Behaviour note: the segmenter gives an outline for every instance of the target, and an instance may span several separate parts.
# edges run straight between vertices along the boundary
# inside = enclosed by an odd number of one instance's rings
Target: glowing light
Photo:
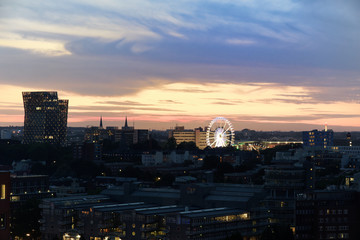
[[[233,145],[234,143],[234,130],[230,121],[225,118],[221,117],[216,117],[218,118],[213,119],[210,123],[207,130],[206,137],[207,145],[211,147],[225,147],[229,145]]]

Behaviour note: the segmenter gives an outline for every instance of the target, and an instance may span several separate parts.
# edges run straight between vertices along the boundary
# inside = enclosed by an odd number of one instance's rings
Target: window
[[[1,186],[1,195],[0,199],[2,200],[6,199],[6,186],[7,185],[3,184]]]
[[[5,229],[6,227],[6,215],[4,214],[0,214],[0,229]]]

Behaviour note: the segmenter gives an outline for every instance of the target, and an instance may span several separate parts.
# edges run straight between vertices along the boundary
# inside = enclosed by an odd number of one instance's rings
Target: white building
[[[12,135],[11,131],[7,129],[3,129],[2,131],[1,129],[1,139],[11,139]]]

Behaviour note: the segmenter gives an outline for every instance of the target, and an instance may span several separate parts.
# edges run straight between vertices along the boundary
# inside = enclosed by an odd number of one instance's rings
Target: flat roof
[[[132,195],[132,196],[145,197],[154,197],[171,198],[176,198],[176,199],[180,198],[180,194],[179,192],[175,193],[171,192],[155,192],[139,191],[135,191]]]
[[[15,175],[17,176],[11,176],[11,178],[30,178],[35,177],[33,178],[38,177],[50,177],[47,175],[23,175],[19,176]]]
[[[110,199],[108,196],[104,195],[80,195],[76,196],[65,197],[55,198],[47,198],[42,200],[45,202],[55,202],[53,203],[60,202],[77,201],[81,202],[97,200],[105,200]]]
[[[139,214],[148,215],[154,215],[154,214],[158,215],[166,213],[176,212],[180,212],[186,209],[184,208],[186,207],[181,207],[177,205],[172,205],[168,206],[154,207],[150,208],[136,209],[136,210]]]
[[[195,218],[199,217],[216,216],[221,216],[225,215],[234,214],[245,213],[246,211],[238,209],[228,208],[224,208],[216,208],[208,209],[196,210],[183,212],[179,213],[184,217]]]
[[[140,207],[150,207],[154,206],[153,204],[149,204],[142,202],[138,202],[134,203],[130,203],[118,204],[114,204],[106,206],[106,205],[97,206],[93,208],[95,211],[104,212],[119,212],[136,209]]]
[[[211,195],[206,197],[206,200],[218,201],[227,202],[247,202],[251,199],[249,197],[245,197],[229,196],[213,195]]]

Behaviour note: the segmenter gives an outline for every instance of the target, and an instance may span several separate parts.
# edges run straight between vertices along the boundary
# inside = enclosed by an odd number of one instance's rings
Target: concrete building
[[[133,144],[144,143],[149,140],[149,131],[146,129],[134,129],[133,142]]]
[[[59,198],[43,199],[41,204],[39,206],[41,210],[41,214],[42,218],[40,222],[41,239],[46,240],[61,239],[63,238],[63,234],[78,227],[79,215],[83,210],[88,211],[90,207],[102,204],[104,202],[109,200],[109,198],[103,195],[90,195],[86,196],[82,196],[70,197]],[[84,234],[81,231],[80,234]]]
[[[67,233],[72,232],[86,240],[103,240],[108,239],[107,236],[111,235],[116,239],[129,240],[162,239],[166,240],[181,239],[206,239],[210,240],[223,239],[230,237],[234,234],[240,233],[246,240],[254,239],[258,239],[267,224],[267,216],[255,211],[246,211],[236,208],[229,208],[225,207],[217,208],[198,208],[175,205],[156,205],[143,202],[122,203],[100,202],[92,203],[88,201],[78,199],[76,204],[74,199],[64,198],[59,200],[54,199],[50,207],[53,206],[53,212],[58,214],[53,214],[54,222],[43,222],[43,228],[47,229],[58,223],[65,224],[67,221],[70,229],[61,228],[57,229]],[[45,231],[42,239],[46,239],[55,235]],[[64,204],[66,200],[69,204]]]
[[[75,144],[73,147],[73,158],[77,160],[88,161],[98,163],[102,162],[102,156],[103,158],[102,149],[102,144],[98,142],[86,142],[79,144]]]
[[[164,161],[164,156],[163,152],[158,151],[154,153],[152,153],[142,154],[141,159],[142,165],[147,166],[154,166],[162,164]]]
[[[12,204],[16,204],[24,202],[29,199],[39,199],[48,198],[54,196],[54,192],[49,189],[49,175],[25,175],[23,176],[11,176],[11,190],[10,197]]]
[[[255,185],[235,184],[200,183],[186,184],[180,186],[180,189],[166,188],[156,188],[142,187],[140,183],[127,183],[122,186],[108,188],[101,193],[108,196],[115,202],[136,202],[143,201],[149,203],[164,205],[176,205],[193,206],[201,208],[232,207],[237,208],[248,209],[259,206],[260,202],[265,198],[266,194],[264,187]]]
[[[321,191],[314,191],[298,194],[296,202],[296,239],[351,239],[359,239],[360,233],[360,206],[359,208],[360,193],[352,190],[325,190]]]
[[[265,205],[269,210],[271,214],[272,222],[276,223],[289,224],[295,227],[295,202],[297,194],[302,192],[306,189],[310,189],[314,188],[315,180],[315,176],[314,174],[315,170],[312,163],[307,162],[303,165],[295,166],[291,164],[283,165],[278,164],[274,165],[271,165],[265,169],[265,188],[270,192],[265,201]]]
[[[62,100],[58,99],[57,92],[23,92],[23,99],[25,112],[24,125],[24,137],[23,141],[25,144],[36,143],[42,143],[59,144],[64,145],[66,141],[67,129],[68,105],[68,100]]]
[[[78,179],[74,179],[70,178],[69,180],[71,180],[71,183],[66,185],[64,184],[55,186],[53,185],[49,187],[50,191],[56,194],[56,197],[64,197],[82,195],[86,195],[86,191],[85,187],[81,186],[80,187],[79,181]]]
[[[153,166],[163,164],[167,164],[171,163],[176,164],[181,164],[185,162],[186,161],[190,161],[194,162],[195,160],[193,156],[194,155],[191,155],[189,151],[178,150],[174,151],[157,151],[155,152],[142,154],[142,164],[145,166]]]
[[[8,129],[2,129],[1,132],[0,139],[7,139],[5,140],[11,139],[12,135],[11,131]]]
[[[169,133],[169,137],[173,137],[176,139],[176,143],[179,144],[183,142],[194,142],[199,149],[203,149],[207,147],[206,138],[206,131],[205,131],[200,127],[193,130],[185,130],[183,126],[176,126],[175,129],[170,131]]]

